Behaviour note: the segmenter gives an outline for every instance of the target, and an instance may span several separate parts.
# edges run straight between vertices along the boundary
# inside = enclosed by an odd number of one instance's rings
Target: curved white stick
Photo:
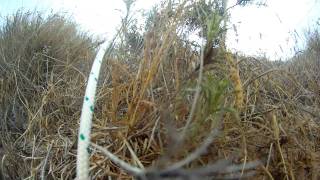
[[[89,153],[88,153],[90,141],[90,135],[92,123],[92,118],[94,110],[95,96],[97,84],[99,76],[100,69],[107,46],[107,40],[101,45],[93,63],[91,71],[89,76],[85,94],[80,121],[80,127],[78,137],[77,163],[77,180],[89,180]]]

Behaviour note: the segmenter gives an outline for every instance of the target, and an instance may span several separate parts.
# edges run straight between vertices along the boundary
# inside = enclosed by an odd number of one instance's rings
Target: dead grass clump
[[[13,15],[8,17],[0,31],[0,50],[1,104],[0,122],[1,126],[1,143],[5,155],[1,156],[2,160],[2,169],[5,179],[8,178],[34,177],[39,175],[41,164],[47,153],[50,153],[50,163],[47,164],[54,169],[53,174],[55,174],[56,168],[61,169],[66,167],[54,167],[60,165],[55,163],[61,161],[63,156],[67,156],[68,151],[75,143],[75,136],[79,112],[78,108],[81,107],[82,97],[87,74],[97,45],[90,37],[83,33],[78,32],[74,23],[67,21],[64,17],[57,14],[50,15],[44,19],[40,13],[34,12],[24,12],[20,11]],[[53,152],[47,152],[49,145],[52,147]],[[62,161],[69,161],[70,158]],[[58,161],[53,160],[58,157]]]
[[[320,43],[319,26],[312,32],[308,32],[307,38],[307,45],[305,50],[298,54],[290,61],[286,67],[288,71],[292,74],[293,77],[297,79],[300,84],[300,88],[297,91],[297,97],[302,104],[309,106],[310,109],[314,108],[318,108],[319,104],[320,86],[319,88],[320,79],[319,75],[320,65],[319,56],[320,58],[319,48],[320,50]],[[315,111],[317,110],[312,110]]]
[[[241,113],[245,121],[246,127],[250,129],[244,131],[250,134],[247,141],[250,145],[251,153],[261,157],[261,155],[266,158],[266,166],[262,168],[268,176],[275,178],[280,177],[292,179],[296,178],[309,179],[315,179],[320,175],[316,172],[320,165],[316,163],[319,156],[314,156],[319,150],[314,148],[319,140],[319,136],[315,135],[314,132],[319,130],[317,123],[317,118],[304,110],[307,107],[299,102],[297,90],[301,88],[300,83],[297,79],[293,78],[292,74],[281,67],[276,65],[271,65],[260,60],[252,59],[246,59],[241,62],[241,66],[247,70],[247,74],[242,74],[246,80],[243,87],[246,91],[245,106],[246,111]],[[247,68],[251,66],[253,71],[250,74]],[[276,166],[275,162],[279,163]],[[301,166],[302,164],[306,167]]]
[[[129,179],[133,176],[138,179],[193,178],[201,179],[205,177],[217,178],[284,179],[319,179],[319,146],[319,116],[309,108],[318,108],[318,96],[302,96],[302,90],[317,86],[303,77],[317,77],[316,70],[302,74],[298,67],[305,67],[295,62],[279,65],[264,59],[232,56],[223,46],[223,25],[227,17],[215,9],[210,12],[207,6],[200,7],[198,3],[163,3],[154,13],[145,32],[139,34],[127,16],[114,46],[106,55],[107,63],[103,68],[104,76],[98,87],[91,139],[90,176],[94,179],[104,179],[108,178]],[[77,131],[86,78],[97,43],[84,35],[79,35],[74,25],[60,16],[54,15],[43,20],[38,14],[26,14],[19,12],[0,32],[1,104],[1,140],[0,153],[3,148],[1,171],[4,179],[30,178],[75,179]],[[195,15],[191,22],[204,29],[201,36],[206,39],[205,44],[200,45],[187,39],[186,26],[190,13]],[[110,156],[110,152],[129,164],[129,168],[114,157]],[[22,123],[21,127],[17,127],[18,121]],[[222,8],[216,3],[214,8]],[[213,46],[218,52],[213,54]],[[126,0],[128,6],[133,4]],[[212,14],[201,12],[206,10]]]

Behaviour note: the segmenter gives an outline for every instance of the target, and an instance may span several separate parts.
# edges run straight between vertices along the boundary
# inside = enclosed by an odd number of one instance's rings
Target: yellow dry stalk
[[[231,53],[225,53],[225,58],[230,67],[229,72],[230,70],[230,78],[232,82],[234,87],[235,97],[235,105],[238,110],[240,110],[242,107],[244,98],[244,94],[242,84],[239,73],[239,70],[237,65],[234,61],[232,57]]]
[[[277,121],[276,115],[275,114],[271,112],[269,115],[269,117],[270,117],[272,121],[271,122],[272,128],[274,131],[274,136],[277,141],[280,139],[280,130],[279,125]]]
[[[289,174],[285,159],[283,154],[280,142],[280,129],[279,124],[277,120],[276,116],[274,112],[270,112],[269,114],[269,118],[271,118],[271,123],[273,131],[274,137],[276,139],[277,145],[281,158],[283,165],[284,170],[286,175],[286,179],[289,179]],[[294,179],[294,177],[291,177],[291,179]]]
[[[179,62],[177,61],[181,60],[179,58],[175,58],[174,67],[175,78],[176,88],[177,90],[180,89],[180,80],[179,69],[178,64]]]

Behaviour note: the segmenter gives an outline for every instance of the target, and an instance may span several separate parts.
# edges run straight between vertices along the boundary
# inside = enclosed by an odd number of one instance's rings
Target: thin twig
[[[129,150],[130,153],[135,162],[138,164],[141,169],[144,169],[144,167],[140,160],[139,159],[136,154],[131,147],[127,140],[124,140],[125,144]]]
[[[186,124],[183,129],[183,130],[180,138],[182,142],[184,138],[193,118],[196,108],[197,103],[200,96],[200,88],[203,76],[203,72],[204,54],[204,47],[203,49],[204,43],[204,39],[202,39],[202,44],[200,58],[200,63],[199,74],[197,83],[196,87],[196,91],[194,97],[194,98],[191,109],[190,114],[188,117]],[[198,8],[197,9],[197,10],[199,18],[200,18],[200,14]],[[203,37],[203,33],[202,31],[202,35]]]
[[[53,142],[51,142],[48,148],[48,151],[43,164],[40,177],[41,177],[41,180],[45,180],[46,179],[45,176],[45,171],[48,160],[51,150]]]
[[[187,157],[180,161],[172,165],[168,168],[168,170],[172,170],[180,168],[183,166],[188,164],[194,160],[198,158],[204,153],[205,153],[208,147],[212,142],[215,136],[216,137],[219,133],[218,129],[214,129],[203,143],[202,145],[193,152],[187,156]]]
[[[153,140],[154,140],[154,135],[157,127],[160,120],[160,117],[157,118],[152,130],[149,141],[147,147],[147,149],[149,149]]]
[[[249,79],[245,82],[244,83],[243,87],[246,87],[253,82],[258,79],[272,72],[277,71],[282,71],[279,69],[271,69],[267,71],[266,71],[255,77],[251,79]]]
[[[130,174],[133,175],[138,176],[142,174],[143,174],[143,170],[139,168],[133,166],[127,163],[116,156],[106,149],[96,144],[92,143],[91,142],[91,146],[99,150],[100,151],[109,158],[110,158],[110,160],[116,164],[121,168],[126,171]]]
[[[3,155],[1,162],[1,166],[0,171],[1,174],[0,175],[1,175],[3,179],[5,179],[4,170],[4,160],[5,162],[6,155]]]
[[[213,141],[215,137],[219,134],[219,130],[216,128],[212,130],[211,131],[209,135],[205,140],[200,146],[199,148],[198,148],[193,152],[185,158],[182,160],[174,164],[167,168],[168,170],[172,170],[180,168],[183,166],[188,164],[194,160],[198,158],[204,153],[205,153],[208,147]],[[224,112],[223,110],[220,114],[218,122],[221,122],[221,120],[224,114]]]

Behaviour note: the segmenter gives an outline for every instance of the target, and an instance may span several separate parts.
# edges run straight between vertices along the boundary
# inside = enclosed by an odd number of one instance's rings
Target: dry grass
[[[92,149],[90,161],[90,174],[93,179],[106,179],[110,177],[121,179],[132,179],[132,174],[113,162],[96,148],[103,147],[135,167],[148,170],[146,175],[152,179],[168,177],[212,176],[218,178],[248,176],[252,179],[319,179],[320,162],[319,111],[319,35],[310,36],[309,49],[292,61],[279,64],[262,59],[247,57],[234,57],[229,53],[221,50],[214,63],[200,68],[203,72],[203,76],[199,82],[198,72],[194,72],[194,62],[205,56],[204,52],[197,54],[181,36],[185,10],[192,5],[167,6],[160,10],[157,17],[157,23],[144,34],[142,47],[136,49],[137,54],[131,54],[119,44],[105,57],[107,62],[103,68],[97,94],[91,141],[96,145]],[[57,14],[43,20],[39,14],[18,12],[13,19],[9,19],[0,32],[0,93],[1,142],[0,150],[1,164],[0,174],[3,179],[37,179],[41,178],[56,179],[75,179],[77,132],[86,81],[98,42],[86,35],[78,32],[75,25]],[[181,132],[187,132],[181,141]],[[255,164],[256,160],[261,161],[260,165]],[[175,13],[169,15],[173,8]],[[188,120],[191,124],[186,128]]]

